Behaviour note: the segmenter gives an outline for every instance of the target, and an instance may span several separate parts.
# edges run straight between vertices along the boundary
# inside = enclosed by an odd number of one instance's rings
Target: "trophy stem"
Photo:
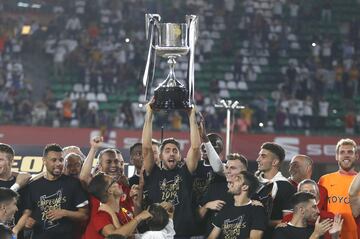
[[[175,61],[176,57],[174,56],[169,56],[167,62],[169,66],[169,72],[168,76],[166,80],[168,86],[171,87],[176,86],[176,80],[175,71],[176,59]]]

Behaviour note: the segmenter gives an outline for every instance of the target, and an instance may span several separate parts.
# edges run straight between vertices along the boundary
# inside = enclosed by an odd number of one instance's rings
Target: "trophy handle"
[[[195,46],[197,39],[197,31],[198,17],[195,15],[186,15],[186,20],[188,28],[187,30],[188,32],[188,45],[190,50],[189,57],[188,77],[189,97],[189,102],[195,104],[195,81],[194,66]]]
[[[186,22],[188,27],[187,32],[188,30],[188,36],[190,36],[189,31],[190,31],[191,25],[191,24],[195,24],[195,43],[197,40],[198,33],[197,35],[198,27],[198,16],[194,15],[186,15]],[[190,47],[189,41],[190,43],[190,37],[188,39],[188,44]]]
[[[148,40],[149,34],[149,30],[150,24],[152,24],[157,23],[161,21],[161,16],[158,14],[145,14],[145,26],[146,40]]]
[[[154,71],[156,60],[156,54],[152,53],[154,54],[153,67],[153,74],[151,80],[149,80],[149,71],[151,60],[151,54],[153,51],[153,47],[154,35],[155,25],[161,20],[161,16],[158,14],[145,14],[145,21],[146,35],[146,39],[149,40],[149,46],[148,50],[146,66],[144,71],[143,80],[143,84],[145,87],[145,101],[147,101],[148,96],[149,86],[152,82],[154,77]],[[149,37],[149,33],[150,31],[150,35]]]

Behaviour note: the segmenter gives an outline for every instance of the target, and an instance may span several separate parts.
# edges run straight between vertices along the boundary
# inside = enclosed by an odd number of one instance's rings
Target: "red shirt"
[[[111,224],[112,226],[113,222],[111,216],[107,213],[103,211],[98,211],[93,217],[92,221],[89,223],[86,229],[83,239],[102,239],[106,238],[101,234],[102,229],[106,226]],[[117,215],[118,218],[121,224],[122,225],[132,220],[131,216],[126,214],[126,209],[121,208],[121,209]]]
[[[324,211],[320,211],[320,220],[323,220],[329,218],[333,219],[334,218],[334,214],[330,212]],[[291,221],[293,217],[293,213],[288,213],[290,214],[285,215],[281,221],[286,223]],[[324,239],[331,239],[331,237],[329,233],[327,231],[324,235]]]
[[[97,232],[99,231],[93,231],[95,230],[94,225],[94,220],[102,220],[103,216],[99,218],[98,212],[99,213],[98,209],[100,205],[100,201],[98,199],[91,195],[89,195],[90,217],[89,215],[88,225],[84,234],[83,239],[91,239],[104,238]],[[129,194],[131,189],[127,186],[119,183],[119,186],[121,186],[124,193],[124,197],[121,198],[119,202],[120,206],[120,208],[122,208],[124,212],[130,212],[127,214],[133,214],[133,204],[132,199],[131,199]],[[126,220],[127,220],[123,215],[119,215],[119,222],[122,224],[126,224]],[[101,237],[96,237],[93,235],[98,235],[97,234]],[[113,220],[109,220],[111,221],[111,223],[107,223],[112,225],[112,221]],[[109,214],[110,219],[112,219],[111,218]]]
[[[319,197],[318,207],[320,211],[325,210],[323,211],[327,211],[327,204],[328,194],[327,190],[324,186],[317,184],[319,189],[320,199]],[[297,191],[298,183],[289,178],[288,177],[288,181],[296,188]]]
[[[356,218],[355,219],[357,225],[358,237],[360,237],[360,216],[359,216]]]

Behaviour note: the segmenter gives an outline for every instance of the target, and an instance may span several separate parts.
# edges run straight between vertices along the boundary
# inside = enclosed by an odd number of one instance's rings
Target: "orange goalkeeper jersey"
[[[323,186],[328,190],[328,194],[327,207],[328,211],[337,214],[341,214],[344,219],[344,221],[341,233],[341,239],[358,239],[357,230],[357,226],[353,217],[350,206],[349,197],[348,191],[351,183],[356,175],[357,174],[348,174],[342,173],[338,171],[333,173],[327,174],[323,176],[319,179],[319,184]]]

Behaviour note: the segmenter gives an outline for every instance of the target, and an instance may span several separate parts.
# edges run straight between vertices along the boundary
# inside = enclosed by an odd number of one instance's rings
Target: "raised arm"
[[[97,137],[92,138],[90,142],[90,145],[91,147],[87,156],[84,162],[80,173],[79,178],[83,186],[87,187],[89,184],[92,178],[91,172],[93,164],[94,159],[97,151],[100,147],[101,146],[103,141],[103,137],[99,136],[95,136]]]
[[[198,213],[201,219],[205,218],[206,215],[209,210],[220,211],[226,203],[225,201],[219,200],[213,200],[215,201],[210,201],[208,202],[204,205],[198,209]]]
[[[350,204],[353,216],[357,218],[360,214],[360,195],[359,197],[360,189],[360,173],[358,173],[351,183],[349,190]]]
[[[146,107],[146,111],[144,124],[142,134],[142,153],[144,161],[143,160],[144,167],[146,174],[150,174],[155,164],[154,155],[153,156],[152,145],[152,131],[153,111],[151,107],[151,103],[147,103],[145,107]]]
[[[196,111],[195,107],[193,107],[190,112],[189,116],[190,132],[190,142],[191,144],[187,154],[186,163],[188,170],[192,173],[196,170],[198,162],[201,156],[200,149],[201,143],[199,131],[196,119]]]
[[[199,131],[201,139],[204,144],[208,159],[211,166],[214,172],[221,175],[224,175],[224,169],[223,164],[219,156],[215,150],[209,139],[207,135],[204,118],[201,116]]]

